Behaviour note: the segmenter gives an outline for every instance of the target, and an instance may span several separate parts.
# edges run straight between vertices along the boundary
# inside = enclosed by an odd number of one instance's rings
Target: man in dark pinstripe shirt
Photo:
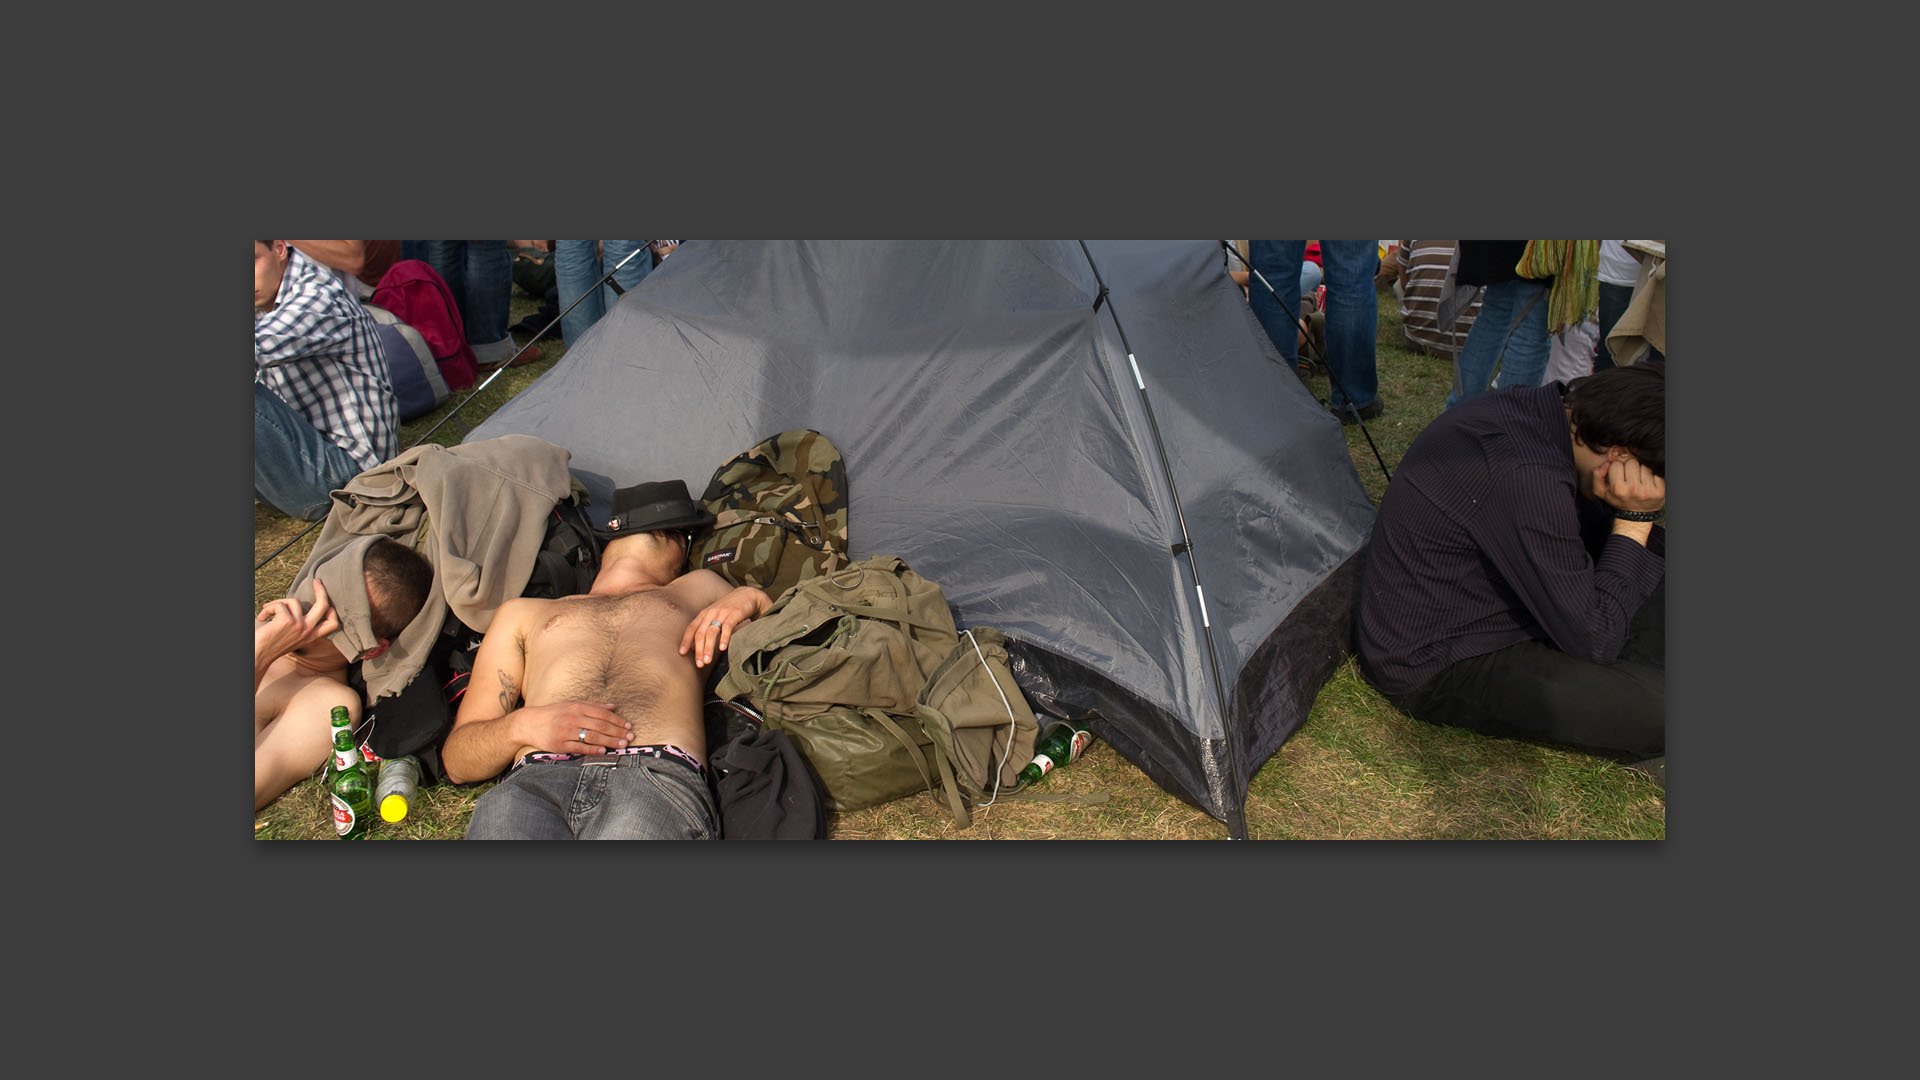
[[[1446,411],[1418,436],[1384,493],[1364,564],[1357,632],[1361,670],[1398,708],[1421,720],[1573,747],[1629,761],[1661,757],[1655,776],[1664,780],[1664,529],[1652,521],[1664,508],[1664,366],[1635,365],[1575,380],[1487,392]]]

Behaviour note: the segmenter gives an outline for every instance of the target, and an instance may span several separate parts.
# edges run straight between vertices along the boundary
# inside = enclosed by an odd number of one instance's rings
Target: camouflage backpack
[[[690,565],[713,570],[735,585],[753,585],[775,598],[805,578],[830,572],[848,563],[848,495],[844,463],[831,441],[815,430],[799,429],[777,434],[720,465],[701,498],[699,506],[717,519],[710,528],[695,533],[690,550]]]

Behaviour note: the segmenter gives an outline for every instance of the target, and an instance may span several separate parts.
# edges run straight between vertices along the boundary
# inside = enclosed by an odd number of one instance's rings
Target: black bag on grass
[[[421,761],[423,783],[435,784],[447,782],[438,751],[451,728],[458,701],[466,686],[480,636],[450,617],[418,673],[399,694],[382,698],[366,710],[364,743],[379,757],[392,758],[412,754]],[[357,664],[349,669],[349,685],[364,697],[366,689]]]
[[[818,781],[799,747],[787,733],[766,728],[760,717],[742,703],[711,700],[706,704],[708,763],[722,839],[825,839],[825,801]]]
[[[574,479],[570,497],[559,502],[550,513],[542,546],[536,554],[536,561],[522,596],[545,599],[584,594],[590,590],[599,565],[601,546],[586,512],[588,496],[578,479]]]

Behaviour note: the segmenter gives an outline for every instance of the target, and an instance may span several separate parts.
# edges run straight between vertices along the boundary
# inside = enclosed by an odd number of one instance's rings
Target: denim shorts
[[[705,774],[680,759],[637,754],[624,756],[601,755],[566,761],[531,761],[515,766],[501,782],[478,799],[466,835],[467,839],[713,839],[717,834],[717,813]]]

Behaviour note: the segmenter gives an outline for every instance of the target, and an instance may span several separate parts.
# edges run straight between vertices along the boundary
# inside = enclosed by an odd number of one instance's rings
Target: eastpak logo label
[[[703,566],[711,566],[733,561],[737,556],[737,549],[730,548],[718,550],[703,559]]]

